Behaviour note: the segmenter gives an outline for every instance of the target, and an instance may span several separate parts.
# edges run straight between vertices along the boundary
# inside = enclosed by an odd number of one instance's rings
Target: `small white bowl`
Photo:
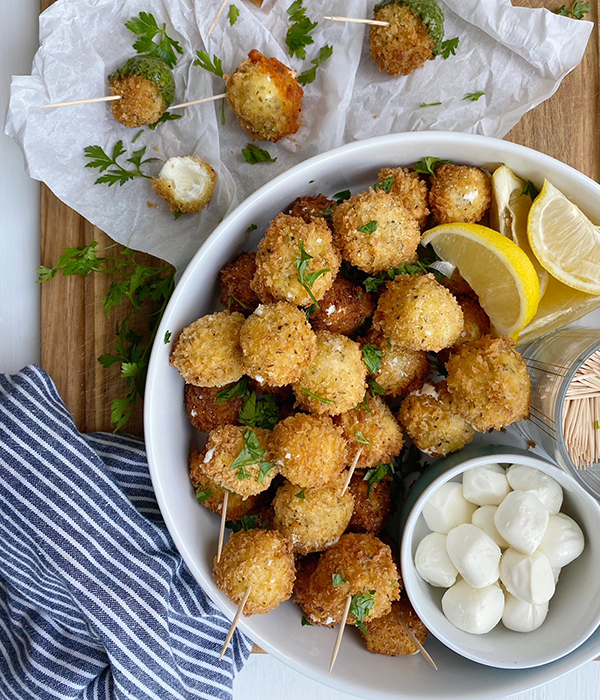
[[[523,450],[512,448],[487,447],[482,455],[482,448],[466,449],[439,462],[434,467],[439,475],[421,493],[407,518],[402,538],[401,557],[402,576],[407,594],[417,613],[432,634],[455,652],[473,661],[498,668],[524,669],[544,665],[565,656],[585,642],[600,625],[600,597],[598,591],[600,576],[600,504],[561,469]],[[490,633],[479,635],[464,632],[453,625],[442,613],[441,599],[447,589],[430,586],[420,577],[414,566],[414,556],[419,543],[430,532],[422,515],[423,508],[433,494],[448,481],[462,482],[463,473],[472,468],[491,463],[499,463],[506,466],[515,463],[526,465],[542,471],[558,481],[564,491],[564,500],[560,511],[572,517],[582,529],[585,537],[585,547],[581,556],[561,570],[555,594],[550,601],[548,615],[544,623],[534,632],[520,633],[509,630],[500,623]]]

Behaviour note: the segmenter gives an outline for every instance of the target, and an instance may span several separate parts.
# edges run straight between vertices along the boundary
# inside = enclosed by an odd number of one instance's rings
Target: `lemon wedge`
[[[490,212],[490,221],[491,227],[515,242],[528,255],[536,270],[540,285],[540,298],[544,295],[548,284],[549,274],[536,259],[530,246],[527,234],[528,215],[532,205],[532,198],[528,193],[524,193],[527,183],[515,175],[508,166],[502,165],[493,172],[492,179],[492,204]]]
[[[496,231],[482,225],[462,223],[452,223],[435,227],[426,232],[422,240],[423,245],[431,244],[437,255],[443,260],[454,264],[479,297],[480,304],[489,316],[491,322],[499,333],[508,335],[516,340],[519,332],[532,318],[537,311],[540,295],[539,281],[533,264],[516,243]]]
[[[535,257],[551,275],[569,287],[593,295],[600,295],[600,231],[586,216],[555,187],[546,180],[541,192],[532,205],[528,217],[528,238]]]

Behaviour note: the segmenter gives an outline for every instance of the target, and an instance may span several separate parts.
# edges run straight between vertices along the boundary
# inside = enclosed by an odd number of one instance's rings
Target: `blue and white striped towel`
[[[243,665],[251,650],[251,642],[237,631],[222,663],[217,660],[230,623],[201,590],[176,550],[160,516],[149,477],[143,442],[134,437],[99,433],[81,436],[50,378],[40,368],[28,367],[15,376],[0,375],[0,694],[1,698],[104,700],[120,698],[146,699],[231,698],[233,677]]]

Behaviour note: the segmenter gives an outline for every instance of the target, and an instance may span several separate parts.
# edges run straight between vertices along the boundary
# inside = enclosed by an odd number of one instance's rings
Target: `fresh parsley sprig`
[[[194,484],[194,488],[196,489],[195,494],[196,498],[201,505],[208,500],[212,495],[212,489],[209,487],[205,489],[199,484]]]
[[[183,50],[178,42],[170,38],[166,32],[166,24],[163,24],[161,29],[158,24],[152,13],[140,12],[138,16],[131,19],[124,25],[130,30],[139,37],[132,47],[140,54],[156,57],[160,59],[171,68],[174,68],[177,62],[177,54],[183,54]],[[154,41],[158,36],[158,42]]]
[[[384,192],[389,193],[394,182],[394,175],[390,175],[382,180],[377,182],[373,187],[375,191],[379,190],[383,190]]]
[[[244,375],[243,377],[230,387],[229,387],[218,392],[216,396],[215,403],[217,404],[237,398],[246,398],[248,395],[248,378]]]
[[[228,529],[231,529],[234,533],[242,530],[247,531],[253,529],[267,529],[268,525],[268,519],[260,520],[260,514],[245,514],[238,520],[227,520],[225,524]]]
[[[334,588],[335,588],[341,585],[346,585],[348,582],[341,575],[337,573],[333,573],[332,576],[332,584]]]
[[[556,14],[563,16],[568,16],[572,18],[581,20],[586,14],[590,12],[590,4],[587,2],[582,2],[577,0],[572,3],[571,9],[567,9],[565,5],[562,5],[559,10],[556,11]]]
[[[135,166],[131,168],[126,168],[116,161],[126,152],[121,139],[114,145],[111,157],[98,145],[89,146],[84,149],[85,157],[90,159],[85,168],[98,168],[103,175],[96,179],[94,184],[101,184],[106,183],[109,187],[117,183],[121,186],[125,183],[137,177],[152,179],[150,175],[145,174],[140,168],[147,163],[159,160],[158,158],[144,158],[146,147],[133,152],[132,156],[125,161]]]
[[[370,235],[376,231],[378,227],[378,223],[376,220],[372,220],[367,223],[363,225],[357,227],[357,230],[363,233]]]
[[[303,5],[302,0],[295,0],[289,7],[287,11],[291,24],[287,31],[285,41],[289,50],[290,56],[295,56],[303,60],[306,58],[306,46],[313,44],[315,40],[309,35],[317,26],[319,22],[312,22],[306,15],[306,9]]]
[[[251,427],[258,427],[270,430],[279,422],[279,409],[275,401],[272,396],[266,395],[261,398],[257,398],[256,392],[252,392],[244,401],[238,412],[238,419],[241,424]]]
[[[520,194],[521,195],[529,195],[532,200],[533,200],[539,195],[539,191],[532,182],[528,180]]]
[[[435,177],[435,170],[439,165],[443,164],[452,163],[452,160],[444,160],[434,157],[425,157],[424,159],[415,163],[415,172],[421,174],[430,175]]]
[[[202,67],[204,69],[222,78],[223,76],[222,61],[215,55],[211,58],[207,51],[198,50],[196,51],[198,58],[193,63],[193,65]]]
[[[246,470],[247,466],[256,466],[260,469],[257,478],[258,483],[262,484],[264,481],[264,477],[269,475],[270,470],[274,467],[274,463],[262,459],[267,449],[262,447],[259,438],[253,430],[248,428],[243,431],[244,445],[230,466],[229,471],[238,469],[237,476],[240,481],[252,477],[251,473]]]
[[[443,41],[442,44],[442,50],[441,54],[443,59],[447,59],[452,55],[456,55],[456,50],[458,47],[459,41],[459,37],[455,37],[455,38]]]
[[[319,54],[316,58],[311,61],[313,67],[306,70],[299,74],[297,80],[299,84],[305,86],[308,84],[313,82],[316,78],[316,72],[318,67],[320,66],[330,58],[333,52],[333,46],[326,45],[320,49]]]
[[[229,8],[228,13],[228,17],[230,25],[231,26],[233,26],[236,22],[239,17],[240,13],[239,9],[236,5],[232,4]]]
[[[298,242],[300,253],[300,257],[295,259],[295,264],[298,271],[298,280],[301,285],[309,295],[316,308],[319,309],[319,305],[312,291],[313,286],[318,277],[330,271],[330,268],[323,268],[314,272],[308,273],[307,269],[310,262],[313,258],[304,248],[303,240]]]
[[[246,148],[242,149],[242,153],[246,161],[251,164],[276,162],[277,157],[272,157],[266,149],[259,149],[255,144],[248,143]]]
[[[353,596],[352,599],[349,610],[349,614],[353,615],[354,619],[354,625],[360,629],[364,634],[369,634],[363,620],[368,616],[375,603],[375,590],[371,590],[370,592]]]
[[[382,363],[383,351],[378,346],[368,343],[362,346],[362,353],[365,364],[371,374],[375,375],[380,371]]]
[[[149,125],[149,129],[154,131],[162,124],[168,121],[171,121],[181,119],[183,115],[173,114],[166,111],[157,121]]]

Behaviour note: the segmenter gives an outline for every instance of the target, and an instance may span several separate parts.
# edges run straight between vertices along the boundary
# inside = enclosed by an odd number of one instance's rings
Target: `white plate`
[[[409,165],[429,155],[493,169],[505,162],[515,173],[541,187],[545,176],[593,220],[600,222],[600,186],[577,171],[549,157],[518,145],[487,137],[439,132],[419,132],[386,136],[353,143],[304,161],[259,189],[221,223],[191,261],[174,292],[161,323],[151,357],[146,386],[145,413],[145,433],[150,471],[158,502],[174,542],[198,582],[221,609],[231,618],[236,607],[213,585],[212,566],[218,535],[218,518],[197,504],[188,478],[188,451],[194,435],[185,413],[183,401],[183,381],[168,363],[170,345],[162,343],[166,330],[176,336],[187,324],[214,310],[218,299],[217,278],[219,269],[243,249],[251,250],[263,235],[268,222],[300,195],[322,193],[329,195],[348,188],[355,193],[376,182],[379,169],[386,166]],[[356,631],[348,628],[332,675],[327,673],[337,630],[301,626],[301,610],[289,601],[269,613],[240,620],[240,628],[265,650],[297,670],[338,689],[365,698],[446,699],[457,698],[478,700],[500,698],[541,685],[574,669],[600,654],[600,631],[596,631],[585,644],[563,658],[545,666],[517,671],[489,668],[464,659],[430,636],[426,645],[440,668],[435,674],[421,656],[394,658],[367,653]],[[246,230],[254,223],[259,227],[251,235]],[[599,326],[597,312],[592,322],[587,325]]]

